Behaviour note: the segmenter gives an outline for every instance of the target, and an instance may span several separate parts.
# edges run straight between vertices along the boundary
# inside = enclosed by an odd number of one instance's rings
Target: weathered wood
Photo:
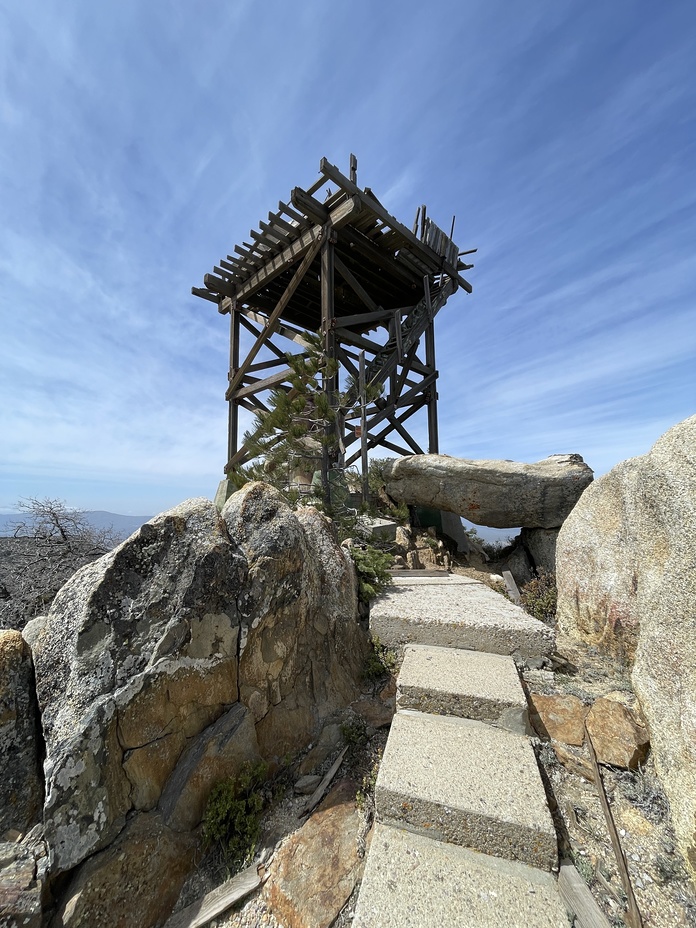
[[[191,290],[192,295],[196,296],[203,299],[216,303],[219,305],[220,301],[220,296],[216,293],[212,293],[206,289],[202,288],[192,287]]]
[[[282,322],[276,325],[276,334],[277,334],[308,349],[309,344],[304,337],[304,332],[289,325]],[[250,320],[254,321],[263,326],[265,326],[268,320],[268,316],[259,313],[251,309],[239,310],[243,316]]]
[[[433,270],[437,270],[441,267],[446,273],[469,293],[473,291],[471,284],[459,275],[457,269],[422,242],[408,229],[392,216],[388,212],[375,198],[368,197],[353,183],[325,158],[321,158],[320,171],[328,178],[334,181],[348,193],[359,197],[366,207],[370,209],[389,226],[400,233],[405,239],[417,247],[434,265]],[[423,218],[425,218],[425,210],[423,210]]]
[[[278,357],[253,364],[248,368],[248,373],[250,374],[276,367],[285,363],[287,366],[287,356],[278,352]],[[301,354],[291,355],[292,359],[303,356]]]
[[[387,419],[396,431],[399,433],[411,450],[412,451],[408,453],[423,454],[423,450],[416,441],[393,415],[389,415]]]
[[[262,325],[260,329],[249,320],[243,312],[239,312],[240,320],[245,329],[251,333],[256,340],[262,333],[264,326]],[[275,346],[271,336],[264,342],[264,347],[273,353],[280,360],[285,361],[285,353]],[[275,334],[277,334],[277,327]],[[235,370],[233,374],[237,372]]]
[[[371,435],[368,441],[368,448],[371,449],[380,446],[384,439],[393,429],[391,423],[380,432],[374,435]],[[402,423],[416,413],[424,406],[426,401],[423,400],[414,404],[397,418]],[[351,455],[345,462],[345,466],[347,467],[356,462],[361,455],[361,451],[359,450]],[[352,444],[358,438],[352,437],[346,444]],[[392,413],[390,409],[387,414]]]
[[[335,268],[362,302],[367,306],[371,313],[377,313],[381,311],[383,307],[378,306],[355,276],[337,255],[334,256]]]
[[[596,755],[589,730],[585,724],[585,742],[588,748],[593,769],[595,782],[609,833],[623,887],[627,900],[627,909],[623,919],[630,928],[643,928],[643,922],[633,890],[627,862],[613,818],[604,786]]]
[[[270,389],[284,382],[289,380],[293,373],[292,369],[289,367],[270,376],[239,388],[232,394],[231,399],[237,399]]]
[[[334,276],[335,246],[329,235],[323,242],[321,256],[321,294],[322,328],[325,356],[328,360],[335,358],[335,337],[333,325],[335,306],[335,285]],[[325,441],[322,448],[322,483],[325,505],[329,511],[331,507],[331,488],[329,478],[329,473],[333,460],[333,453],[329,443],[334,426],[330,422],[325,429]],[[322,386],[330,410],[335,408],[338,385],[338,372],[328,373],[324,370]]]
[[[371,340],[348,329],[341,327],[337,327],[335,331],[337,336],[343,341],[357,348],[365,350],[373,354],[377,354],[383,350],[384,346]],[[431,370],[415,359],[412,365],[414,372],[425,375],[430,374]]]
[[[169,918],[163,928],[201,928],[206,925],[214,918],[224,912],[237,902],[251,893],[262,884],[257,865],[252,865],[206,895]]]
[[[433,395],[428,404],[428,431],[429,441],[428,445],[429,453],[434,454],[439,454],[439,431],[437,409],[437,393],[433,390]],[[432,312],[432,306],[429,306],[430,321],[425,331],[425,349],[426,365],[436,372],[435,341],[434,324]]]
[[[269,319],[264,330],[259,336],[239,368],[227,391],[227,399],[231,396],[241,382],[250,365],[263,345],[272,334],[276,325],[298,286],[320,249],[322,244],[321,234],[306,254]]]
[[[300,212],[295,211],[292,207],[282,201],[279,201],[279,211],[284,213],[292,220],[297,223],[300,229],[310,227],[311,224],[304,215]]]
[[[519,590],[511,572],[505,569],[502,574],[508,595],[516,605],[521,605],[521,598]]]
[[[564,903],[579,921],[582,928],[611,928],[610,924],[602,912],[585,882],[571,861],[566,859],[561,862],[558,879],[558,889]]]
[[[243,284],[239,284],[234,294],[240,302],[246,300],[293,264],[311,248],[321,237],[323,233],[322,227],[317,225],[312,227],[301,235],[279,254],[268,261],[264,266],[249,276]]]
[[[238,447],[238,408],[234,401],[230,400],[228,404],[228,443],[227,460],[230,461],[236,452]],[[234,371],[239,365],[240,327],[239,317],[237,313],[230,313],[230,350],[229,357],[230,371]]]
[[[300,815],[303,816],[309,815],[322,799],[331,782],[337,773],[340,767],[344,757],[348,750],[348,746],[346,746],[334,762],[321,781],[317,788],[306,803],[302,808]]]
[[[313,222],[322,225],[328,221],[329,215],[329,210],[322,204],[300,187],[295,187],[291,192],[291,201],[294,207],[309,218]]]
[[[394,314],[391,310],[380,310],[373,312],[359,313],[347,316],[338,316],[334,317],[334,326],[343,328],[355,325],[370,325],[375,322],[382,322],[392,318]]]

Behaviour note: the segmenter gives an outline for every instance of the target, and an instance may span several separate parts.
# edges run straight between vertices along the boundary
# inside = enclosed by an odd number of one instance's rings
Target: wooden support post
[[[328,363],[336,359],[335,345],[336,340],[333,322],[335,313],[334,298],[334,237],[328,229],[321,248],[321,290],[322,330],[325,355]],[[328,423],[325,436],[328,441],[324,444],[322,458],[322,485],[325,504],[329,512],[331,508],[331,496],[330,473],[334,455],[328,443],[333,439],[334,424]],[[336,410],[337,374],[324,374],[323,388],[328,400],[329,408]]]
[[[239,346],[240,326],[238,310],[233,309],[230,313],[230,369],[229,378],[232,379],[239,365]],[[228,454],[227,459],[228,467],[238,448],[238,405],[234,399],[230,397],[228,405]]]
[[[266,325],[247,355],[243,364],[235,373],[228,389],[228,398],[234,392],[241,383],[246,372],[261,348],[268,340],[274,332],[284,311],[322,245],[322,240],[320,235],[315,243],[311,246],[267,321]]]
[[[362,474],[362,501],[366,506],[369,500],[368,463],[367,432],[367,417],[366,413],[367,399],[366,393],[365,352],[361,350],[359,365],[359,389],[361,412],[361,452]]]
[[[430,398],[428,402],[428,432],[429,440],[428,449],[430,454],[439,454],[438,418],[437,413],[437,377],[435,349],[434,321],[432,317],[425,331],[426,364],[435,374],[435,380],[430,390]]]

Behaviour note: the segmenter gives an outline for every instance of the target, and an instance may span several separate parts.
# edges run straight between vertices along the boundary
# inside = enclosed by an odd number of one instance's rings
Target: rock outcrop
[[[578,454],[554,455],[533,465],[508,461],[468,460],[439,455],[424,454],[396,459],[385,468],[386,490],[390,497],[399,502],[430,507],[456,513],[476,524],[498,528],[519,527],[552,529],[560,526],[573,508],[583,491],[592,480],[592,471]]]
[[[593,645],[632,668],[632,683],[649,728],[657,770],[670,801],[674,825],[682,851],[696,874],[696,627],[694,620],[696,589],[696,415],[667,431],[646,455],[623,462],[590,486],[561,529],[557,549],[558,615],[560,632]]]
[[[0,631],[0,837],[10,830],[25,833],[40,820],[43,801],[43,786],[40,774],[42,749],[31,653],[18,630]]]
[[[151,904],[158,873],[174,874],[179,885],[190,868],[194,829],[199,825],[212,785],[237,773],[244,762],[261,758],[276,766],[282,757],[305,746],[326,717],[354,701],[369,642],[357,619],[357,583],[351,558],[334,540],[329,521],[312,509],[295,514],[276,491],[263,484],[250,484],[229,499],[221,515],[207,499],[192,499],[146,523],[129,539],[97,561],[82,568],[60,591],[45,621],[38,622],[30,634],[46,750],[44,823],[51,877],[73,871],[55,924],[114,924],[104,900],[113,896],[111,870],[120,868],[130,902],[138,908],[141,928],[160,922],[170,898]],[[155,845],[164,857],[154,869],[144,862]]]

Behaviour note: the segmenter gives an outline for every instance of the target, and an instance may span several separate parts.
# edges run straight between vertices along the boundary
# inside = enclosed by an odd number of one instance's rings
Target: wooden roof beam
[[[363,192],[348,178],[343,175],[338,168],[328,162],[327,158],[322,158],[320,164],[320,171],[349,194],[359,197],[362,203],[393,229],[399,232],[407,242],[426,255],[437,269],[442,267],[445,272],[469,293],[473,290],[471,284],[458,274],[457,269],[414,235],[412,231],[396,220],[379,202],[376,198],[368,196]]]
[[[270,259],[243,283],[238,285],[234,293],[224,289],[220,291],[240,301],[247,299],[289,267],[318,241],[322,234],[322,227],[316,224],[301,235],[278,254]],[[336,229],[340,229],[356,215],[360,212],[361,204],[357,198],[350,198],[329,213],[327,224]],[[204,282],[208,289],[215,290],[219,284],[218,278],[214,278],[210,275],[205,275]]]

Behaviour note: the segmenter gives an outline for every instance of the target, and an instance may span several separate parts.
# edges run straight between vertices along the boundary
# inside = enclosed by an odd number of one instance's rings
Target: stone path
[[[371,606],[370,629],[385,644],[399,648],[409,643],[417,643],[467,649],[505,655],[517,654],[525,658],[551,654],[554,647],[553,630],[530,616],[517,606],[479,581],[454,575],[441,577],[395,578],[395,584]]]
[[[404,659],[397,683],[397,708],[378,775],[375,792],[376,822],[353,924],[355,928],[566,928],[570,920],[560,897],[554,872],[557,864],[556,836],[529,736],[526,701],[512,655],[535,657],[552,652],[553,632],[477,580],[450,576],[441,578],[397,578],[393,587],[372,606],[371,628],[384,644],[404,649]]]

